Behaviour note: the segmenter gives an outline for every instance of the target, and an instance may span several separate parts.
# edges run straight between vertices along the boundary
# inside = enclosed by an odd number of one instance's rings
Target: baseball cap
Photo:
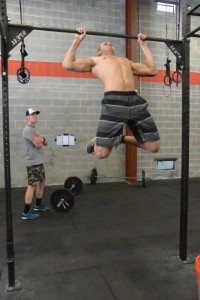
[[[32,108],[29,108],[26,112],[26,116],[28,116],[34,113],[39,114],[40,114],[40,111],[38,111]]]

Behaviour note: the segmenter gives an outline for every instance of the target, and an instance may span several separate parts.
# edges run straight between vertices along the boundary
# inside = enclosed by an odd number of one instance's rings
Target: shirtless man
[[[76,58],[76,53],[77,49],[86,36],[86,32],[85,28],[79,27],[72,43],[65,56],[63,63],[63,68],[70,71],[83,72],[90,72],[103,83],[104,91],[104,97],[102,101],[102,111],[97,130],[96,137],[87,144],[87,153],[94,153],[96,157],[101,159],[109,156],[113,147],[116,147],[123,143],[133,145],[153,153],[159,152],[160,144],[160,139],[158,131],[153,119],[147,109],[148,103],[136,93],[135,88],[134,75],[139,76],[153,76],[157,75],[156,67],[146,41],[143,40],[147,37],[142,34],[138,34],[138,42],[144,56],[145,63],[135,63],[125,58],[115,56],[115,50],[113,46],[110,42],[102,42],[98,48],[97,57],[80,58]],[[127,124],[133,135],[131,136],[123,136],[123,125]]]

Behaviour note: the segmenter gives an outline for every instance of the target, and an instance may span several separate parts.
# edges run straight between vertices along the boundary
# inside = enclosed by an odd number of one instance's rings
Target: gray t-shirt
[[[33,135],[34,134],[40,134],[39,130],[36,128],[26,125],[24,129],[23,130],[23,140],[25,155],[25,162],[26,166],[29,166],[36,165],[44,163],[44,152],[43,147],[39,148],[38,148],[32,143]]]

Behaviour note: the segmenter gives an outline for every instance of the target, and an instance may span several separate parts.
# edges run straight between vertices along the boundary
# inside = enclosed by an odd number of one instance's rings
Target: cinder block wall
[[[86,177],[91,173],[92,168],[97,167],[99,175],[123,176],[125,169],[124,158],[125,160],[124,147],[114,151],[108,159],[97,161],[94,156],[86,154],[86,146],[89,140],[95,136],[97,123],[100,114],[103,91],[100,83],[96,79],[60,77],[50,76],[31,76],[30,82],[26,84],[20,84],[15,76],[9,76],[10,118],[11,173],[12,177],[12,186],[23,186],[27,185],[27,179],[21,135],[25,122],[25,112],[28,107],[34,107],[41,111],[37,125],[41,130],[42,134],[49,140],[49,146],[45,149],[47,185],[62,184],[68,176],[78,176],[86,183],[91,181]],[[89,30],[96,31],[125,33],[125,0],[100,1],[54,0],[45,1],[41,0],[22,1],[23,23],[38,26],[47,26],[74,29],[79,26],[85,27]],[[73,39],[73,34],[41,31],[34,30],[25,39],[26,50],[29,54],[25,59],[25,67],[27,62],[53,62],[60,63],[60,68],[65,54]],[[87,36],[77,53],[78,57],[96,56],[98,45],[107,38],[103,37]],[[54,138],[61,133],[70,133],[76,136],[76,147],[57,147]],[[7,13],[12,23],[20,23],[20,14],[19,3],[14,0],[7,0]],[[125,39],[110,39],[114,44],[118,55],[124,56],[125,50]],[[19,60],[16,70],[20,67],[20,44],[11,51],[11,60]]]
[[[182,129],[182,85],[172,84],[171,90],[161,82],[159,83],[152,83],[140,81],[139,88],[141,95],[149,101],[149,108],[157,124],[161,138],[161,148],[158,154],[150,154],[140,150],[138,152],[138,170],[145,168],[147,176],[153,178],[164,178],[181,177]],[[176,32],[176,18],[173,14],[162,12],[157,12],[157,3],[150,0],[141,0],[139,7],[139,31],[143,32],[149,36],[172,39],[176,39],[178,32]],[[190,86],[190,165],[189,169],[190,177],[199,177],[200,155],[199,145],[200,138],[199,119],[200,107],[199,102],[200,90],[200,86],[192,83]],[[158,70],[164,70],[167,57],[171,60],[170,67],[174,72],[176,59],[173,53],[167,47],[165,43],[155,42],[149,42]],[[196,38],[191,38],[191,47],[190,72],[199,72],[200,62],[199,53],[200,39]],[[155,158],[177,158],[175,171],[156,171],[156,165]],[[191,24],[191,30],[198,28],[200,19],[193,16]],[[187,1],[181,1],[180,37],[182,40],[182,13]],[[190,1],[191,8],[196,5],[198,1]]]
[[[116,176],[123,176],[125,169],[125,150],[123,145],[114,151],[108,159],[98,161],[93,156],[86,154],[86,144],[95,134],[101,107],[101,101],[103,94],[102,85],[95,79],[88,78],[58,77],[54,73],[49,76],[31,76],[29,84],[20,84],[15,75],[9,76],[11,169],[12,181],[12,186],[26,186],[27,182],[21,134],[25,123],[25,110],[32,105],[41,111],[37,124],[43,134],[49,140],[49,145],[45,150],[47,185],[62,184],[68,176],[79,176],[85,183],[89,182],[88,176],[92,168],[97,167],[99,175]],[[138,175],[144,168],[148,177],[159,178],[180,177],[181,155],[181,87],[172,86],[171,95],[167,98],[168,88],[163,91],[163,83],[145,82],[140,80],[137,87],[142,96],[148,100],[150,110],[158,126],[161,137],[161,150],[157,155],[138,150]],[[64,27],[74,29],[79,26],[85,26],[88,30],[121,33],[125,33],[125,0],[111,0],[107,1],[99,0],[82,1],[78,0],[50,0],[46,1],[26,0],[23,6],[23,23],[38,26]],[[34,62],[57,63],[60,68],[65,54],[73,39],[73,33],[59,33],[33,30],[25,40],[27,55],[24,62]],[[139,0],[139,31],[143,32],[150,36],[166,38],[166,14],[156,14],[156,2],[149,0]],[[198,101],[199,95],[199,86],[191,86],[191,106],[190,177],[198,176],[199,157],[198,116],[200,106]],[[87,36],[78,51],[77,56],[83,57],[96,55],[98,44],[105,40],[105,37]],[[158,69],[163,70],[166,59],[166,47],[164,43],[148,42],[156,62]],[[177,168],[175,172],[156,171],[154,158],[170,157],[177,157]],[[70,133],[76,136],[76,147],[67,147],[61,148],[55,145],[55,136],[64,133]],[[191,43],[191,71],[199,72],[200,65],[198,53],[199,45],[199,40],[193,39]],[[7,0],[7,11],[12,23],[20,23],[19,4],[14,0]],[[125,56],[125,40],[116,38],[108,38],[114,43],[117,55]],[[168,38],[175,38],[175,16],[168,16]],[[16,70],[20,67],[20,46],[18,45],[11,52],[11,60],[19,60]],[[192,26],[196,29],[200,20],[195,16]],[[170,53],[172,61],[171,68],[175,68],[175,57]],[[49,63],[47,72],[51,74],[51,67]],[[109,181],[108,179],[99,179],[99,182]],[[192,6],[197,1],[190,1]],[[1,148],[1,163],[2,161],[2,143]],[[138,59],[142,59],[138,51]],[[3,172],[2,162],[0,171]],[[118,179],[109,179],[114,182]],[[43,73],[39,68],[38,73]],[[0,183],[3,186],[3,179]]]

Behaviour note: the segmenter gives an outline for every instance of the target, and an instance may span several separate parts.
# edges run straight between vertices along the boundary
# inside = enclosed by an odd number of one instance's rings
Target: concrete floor
[[[69,214],[59,213],[52,209],[50,212],[42,213],[38,220],[30,221],[21,220],[20,215],[22,211],[25,188],[12,188],[15,261],[15,273],[16,283],[21,283],[21,290],[7,292],[8,282],[8,273],[6,249],[5,199],[3,199],[3,190],[1,190],[0,211],[0,241],[1,245],[0,266],[0,299],[5,300],[63,300],[193,300],[198,299],[197,278],[195,271],[194,259],[200,252],[200,178],[190,181],[189,194],[188,246],[188,263],[183,263],[178,257],[179,252],[180,202],[180,180],[149,181],[147,187],[143,188],[141,184],[131,185],[124,183],[113,183],[90,185],[84,185],[82,193],[75,197],[75,205]],[[59,187],[54,186],[45,188],[44,201],[48,206],[51,193]]]

